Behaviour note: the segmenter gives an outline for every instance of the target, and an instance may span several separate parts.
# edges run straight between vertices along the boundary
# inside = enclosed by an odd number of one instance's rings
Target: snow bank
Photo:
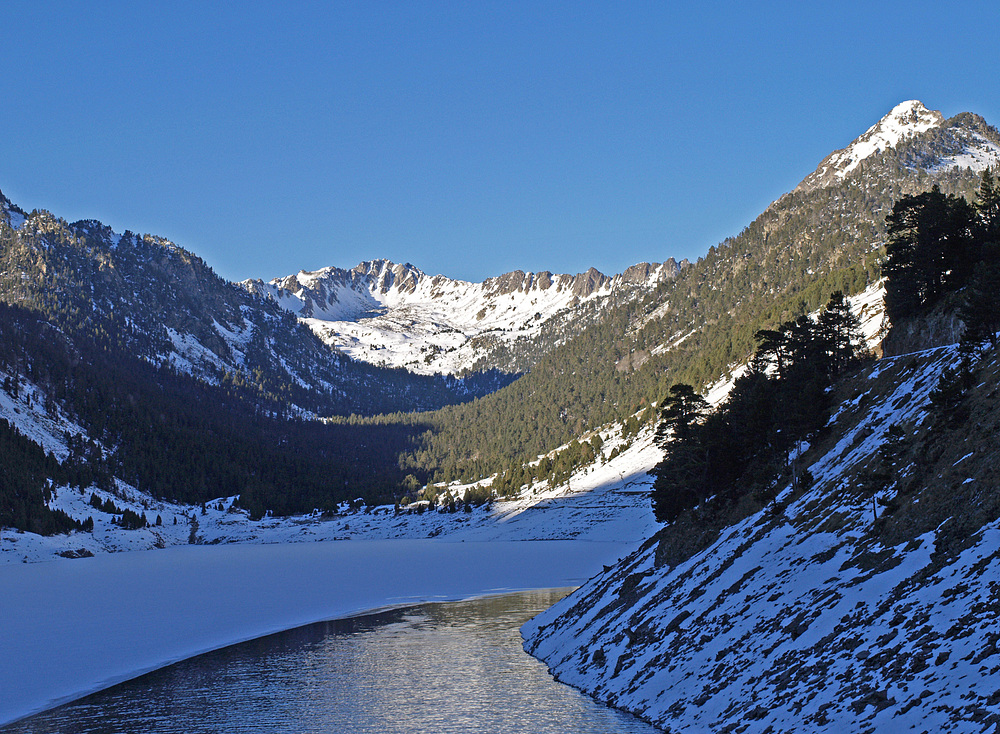
[[[388,540],[262,545],[191,546],[44,563],[0,565],[0,725],[179,660],[220,647],[313,622],[343,617],[385,607],[464,598],[523,589],[576,586],[627,551],[621,543],[568,541],[446,542],[431,540]]]

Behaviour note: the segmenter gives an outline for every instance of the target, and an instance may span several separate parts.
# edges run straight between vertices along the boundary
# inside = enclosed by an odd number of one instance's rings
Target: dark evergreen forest
[[[45,407],[53,415],[63,405],[73,420],[110,451],[104,451],[95,443],[70,439],[71,456],[61,465],[6,427],[7,447],[28,443],[36,449],[17,449],[26,457],[4,462],[9,471],[0,487],[0,511],[16,520],[13,527],[31,527],[32,518],[46,516],[42,502],[48,478],[82,488],[94,484],[109,488],[115,475],[155,497],[197,504],[219,496],[241,495],[239,503],[254,516],[334,509],[337,503],[363,497],[371,501],[393,501],[403,477],[397,458],[423,429],[419,424],[350,426],[283,418],[248,397],[249,390],[233,384],[212,386],[162,366],[158,367],[84,338],[72,339],[25,309],[0,304],[0,369],[21,373],[44,392]],[[32,398],[21,394],[17,381],[8,380],[3,388],[28,409]]]

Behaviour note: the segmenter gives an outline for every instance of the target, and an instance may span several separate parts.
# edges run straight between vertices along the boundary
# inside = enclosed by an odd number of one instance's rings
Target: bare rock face
[[[893,327],[883,344],[883,356],[892,357],[955,343],[961,338],[965,326],[955,313],[928,319],[908,319]]]
[[[645,262],[631,266],[622,273],[621,277],[624,282],[631,283],[636,283],[643,282],[649,279],[656,270],[657,265]]]
[[[672,257],[662,263],[639,263],[628,268],[619,276],[622,283],[637,284],[645,283],[654,279],[661,280],[670,280],[676,277],[681,271],[683,267],[687,267],[690,263],[686,258],[679,263]]]
[[[611,278],[601,273],[594,268],[590,268],[585,273],[576,275],[572,280],[571,288],[574,295],[580,297],[587,297],[610,284]]]
[[[526,275],[524,271],[520,270],[516,270],[496,277],[487,279],[483,284],[485,291],[492,294],[501,295],[507,295],[512,293],[526,290],[531,287],[533,278],[531,274]]]
[[[882,343],[882,356],[892,357],[944,346],[957,343],[961,338],[966,324],[958,317],[956,304],[950,301],[941,305],[926,316],[903,319],[898,323],[892,325]]]

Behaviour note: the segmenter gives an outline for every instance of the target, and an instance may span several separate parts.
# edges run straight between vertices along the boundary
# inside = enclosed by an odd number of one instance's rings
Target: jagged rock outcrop
[[[957,343],[965,330],[965,325],[953,308],[938,308],[930,314],[917,318],[907,318],[892,326],[881,345],[883,356],[892,357]]]

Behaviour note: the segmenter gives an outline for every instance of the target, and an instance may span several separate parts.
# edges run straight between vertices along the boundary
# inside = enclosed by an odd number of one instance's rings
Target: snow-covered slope
[[[813,487],[795,496],[787,488],[771,506],[725,529],[700,552],[679,559],[672,527],[667,527],[622,563],[606,571],[523,628],[527,649],[545,661],[559,679],[674,732],[733,731],[757,732],[992,731],[1000,722],[1000,655],[996,647],[1000,574],[1000,526],[993,497],[998,477],[991,455],[998,417],[987,394],[995,393],[998,368],[993,362],[980,386],[983,409],[973,409],[972,428],[950,437],[929,411],[929,397],[943,371],[957,360],[955,346],[881,361],[845,389],[844,401],[829,422],[833,433],[810,451]],[[896,482],[872,491],[861,479],[892,425],[930,449],[912,454]]]
[[[616,458],[580,469],[567,483],[552,487],[539,482],[514,499],[498,500],[467,512],[423,511],[410,510],[397,513],[393,505],[372,507],[359,503],[352,509],[345,504],[334,517],[320,514],[250,520],[246,512],[232,506],[234,498],[217,498],[200,507],[157,500],[120,481],[111,492],[92,487],[82,491],[66,487],[57,488],[49,505],[78,518],[94,517],[94,531],[43,537],[32,533],[4,530],[0,535],[0,564],[45,561],[63,556],[74,557],[193,544],[205,545],[314,542],[319,541],[440,538],[465,541],[554,540],[586,540],[621,544],[623,549],[634,546],[657,529],[649,501],[649,471],[661,457],[648,428],[628,445],[608,433],[607,449],[622,448]],[[92,494],[147,517],[150,527],[134,530],[125,530],[115,523],[116,515],[96,510],[90,503]],[[460,499],[468,486],[453,484],[445,488]],[[45,444],[66,453],[56,436],[46,437]],[[0,417],[6,405],[0,401]]]
[[[676,276],[682,266],[671,259],[663,263],[641,263],[612,278],[592,269],[576,276],[516,271],[477,283],[454,280],[441,275],[429,276],[410,264],[397,264],[384,260],[367,261],[348,271],[332,267],[263,282],[258,280],[242,283],[248,290],[274,299],[279,305],[300,317],[321,339],[353,357],[374,364],[397,367],[424,374],[443,373],[453,374],[476,369],[500,368],[510,372],[520,369],[509,360],[498,362],[490,358],[494,351],[521,343],[538,343],[545,330],[558,326],[559,337],[564,338],[573,330],[581,305],[626,298]]]

